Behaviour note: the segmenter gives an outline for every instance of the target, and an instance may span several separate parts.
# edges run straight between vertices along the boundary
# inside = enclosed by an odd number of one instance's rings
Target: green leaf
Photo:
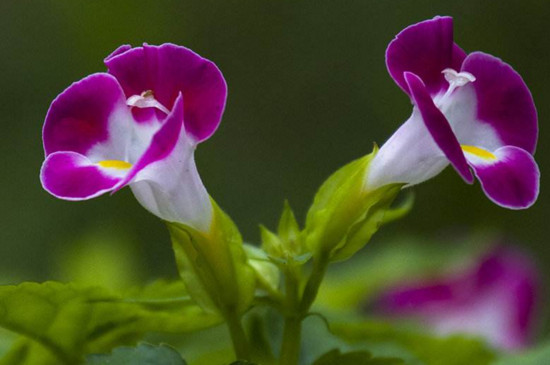
[[[223,212],[212,199],[213,219],[209,232],[202,232],[183,224],[172,222],[166,222],[170,233],[180,275],[185,283],[190,295],[205,309],[214,312],[237,312],[241,313],[248,309],[253,299],[256,286],[255,274],[247,259],[243,246],[242,238],[236,226],[227,214]]]
[[[13,333],[13,332],[0,328],[0,357],[6,354],[10,349],[16,341],[18,339],[18,335]]]
[[[161,341],[169,343],[176,347],[181,354],[185,354],[185,358],[188,363],[194,365],[199,365],[228,364],[235,360],[235,355],[231,340],[226,326],[217,326],[197,332],[186,333],[181,335],[164,337]]]
[[[343,353],[368,352],[371,356],[377,360],[389,360],[403,359],[404,363],[409,365],[425,365],[406,349],[396,344],[385,345],[383,348],[376,344],[358,341],[350,341],[337,335],[331,331],[326,322],[317,316],[310,316],[304,320],[303,324],[302,359],[302,364],[312,364],[316,360],[336,349]],[[339,365],[339,362],[334,363]]]
[[[18,341],[13,345],[9,352],[4,355],[0,361],[0,365],[59,365],[59,359],[49,350],[39,343],[24,337],[20,337]]]
[[[109,364],[124,365],[186,365],[186,363],[177,351],[171,347],[166,345],[155,346],[148,344],[141,344],[136,347],[123,347],[117,348],[110,354],[100,354],[88,356],[86,365],[105,365]]]
[[[426,365],[437,365],[441,364],[452,365],[483,365],[490,364],[495,358],[495,353],[480,340],[456,335],[447,337],[438,337],[405,329],[400,329],[383,322],[359,321],[332,324],[331,328],[336,335],[343,339],[352,343],[363,343],[368,349],[372,348],[375,355],[380,356],[374,352],[374,348],[387,344],[404,348],[411,353]]]
[[[335,349],[328,352],[315,361],[312,365],[336,365],[334,364],[343,365],[397,365],[404,364],[403,360],[395,358],[373,358],[371,353],[364,351],[355,351],[344,353],[337,349]]]
[[[45,349],[57,359],[56,364],[78,364],[85,354],[105,352],[119,345],[133,344],[148,332],[167,332],[178,333],[196,330],[215,325],[222,321],[219,316],[205,312],[191,300],[180,283],[156,283],[143,289],[135,289],[128,292],[126,296],[116,295],[105,289],[97,287],[84,287],[72,284],[64,284],[53,282],[39,283],[24,283],[17,286],[0,286],[0,326],[25,336],[30,340],[17,343],[2,361],[6,364],[50,364],[45,356],[35,354],[43,353]],[[44,361],[32,360],[44,357]]]

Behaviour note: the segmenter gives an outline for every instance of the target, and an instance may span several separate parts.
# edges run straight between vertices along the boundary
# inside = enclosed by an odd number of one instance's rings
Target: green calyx
[[[369,166],[378,151],[376,145],[373,152],[342,167],[329,177],[320,188],[307,215],[305,231],[305,243],[314,256],[328,257],[329,261],[337,261],[344,260],[350,257],[366,244],[382,224],[388,221],[396,219],[408,212],[412,206],[411,198],[401,207],[395,209],[389,208],[404,184],[389,184],[370,191],[365,186]]]
[[[219,207],[212,199],[213,217],[209,232],[202,232],[184,224],[166,221],[170,234],[179,272],[192,298],[204,308],[210,311],[225,313],[243,313],[250,305],[253,299],[256,282],[255,270],[250,265],[243,247],[243,241],[238,229],[229,217]]]

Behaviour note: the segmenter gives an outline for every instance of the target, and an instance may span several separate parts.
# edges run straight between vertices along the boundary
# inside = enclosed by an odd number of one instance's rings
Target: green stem
[[[299,361],[301,342],[302,323],[315,299],[326,272],[329,261],[327,255],[324,254],[314,259],[312,271],[304,289],[302,296],[299,295],[299,274],[287,269],[286,278],[286,295],[287,303],[284,326],[280,360],[280,365],[297,365]]]
[[[301,325],[302,317],[298,310],[300,299],[299,289],[300,268],[295,266],[288,266],[285,271],[285,303],[284,314],[285,318],[284,323],[283,338],[281,348],[280,365],[296,365],[299,361],[301,342]]]
[[[300,305],[300,311],[303,313],[307,313],[312,305],[316,298],[321,284],[323,280],[326,273],[329,261],[327,254],[323,253],[315,259],[314,259],[312,271],[305,288]]]
[[[250,348],[248,340],[246,334],[242,325],[240,317],[233,311],[227,311],[224,316],[228,327],[234,350],[237,360],[250,360]]]
[[[285,318],[284,327],[282,347],[281,348],[280,365],[297,365],[299,362],[300,351],[301,345],[301,328],[302,316],[290,316]]]

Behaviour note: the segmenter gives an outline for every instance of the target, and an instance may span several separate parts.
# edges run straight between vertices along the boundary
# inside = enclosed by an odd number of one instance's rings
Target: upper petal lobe
[[[469,72],[476,77],[476,81],[471,84],[476,93],[477,103],[477,119],[491,126],[497,133],[504,145],[517,146],[532,154],[535,150],[538,132],[536,108],[530,92],[522,78],[513,68],[496,57],[479,52],[473,52],[465,59],[462,70]]]
[[[403,76],[404,72],[411,72],[419,76],[424,82],[431,96],[447,89],[447,83],[441,72],[446,68],[460,69],[462,62],[466,55],[453,41],[453,22],[451,17],[434,17],[436,18],[412,25],[401,31],[389,45],[386,51],[386,63],[388,71],[397,84],[408,94],[409,88]]]
[[[59,95],[52,103],[47,114],[43,130],[43,142],[46,155],[59,151],[73,151],[85,155],[91,148],[100,143],[105,142],[110,138],[110,118],[118,108],[126,108],[124,95],[116,79],[111,75],[104,73],[98,73],[89,76],[73,84]]]
[[[158,101],[168,109],[172,109],[178,94],[182,93],[185,105],[184,116],[186,131],[200,142],[210,137],[219,125],[225,105],[227,93],[227,86],[221,73],[214,63],[201,57],[187,48],[170,44],[165,44],[160,46],[151,46],[147,45],[131,49],[122,46],[104,60],[110,73],[115,76],[122,86],[127,98],[151,90]]]

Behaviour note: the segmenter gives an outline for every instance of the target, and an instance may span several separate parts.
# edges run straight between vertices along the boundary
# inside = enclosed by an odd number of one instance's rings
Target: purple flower
[[[539,295],[537,273],[531,261],[522,254],[508,248],[498,248],[484,256],[470,268],[448,275],[400,284],[388,289],[380,296],[376,306],[379,312],[392,316],[406,316],[415,318],[439,334],[465,333],[483,337],[494,346],[508,350],[517,350],[529,345],[535,323],[536,305]]]
[[[468,55],[453,42],[453,25],[451,17],[438,17],[407,27],[387,47],[386,62],[389,73],[401,89],[409,95],[414,105],[412,115],[381,148],[371,164],[366,183],[367,188],[374,188],[390,183],[418,184],[438,174],[450,163],[468,184],[474,181],[470,167],[479,180],[486,195],[496,204],[513,209],[527,208],[534,203],[538,195],[540,173],[532,155],[535,150],[538,131],[536,110],[531,94],[521,77],[507,64],[495,57],[481,52],[473,52]]]
[[[170,44],[138,47],[121,46],[104,60],[109,72],[93,74],[71,85],[53,101],[47,114],[43,130],[43,143],[46,157],[40,175],[43,187],[54,196],[68,200],[86,200],[129,185],[139,202],[150,211],[164,220],[182,222],[203,230],[208,230],[212,214],[211,202],[198,174],[194,160],[194,151],[197,145],[211,136],[219,125],[226,101],[227,87],[221,72],[214,64],[186,48]]]

